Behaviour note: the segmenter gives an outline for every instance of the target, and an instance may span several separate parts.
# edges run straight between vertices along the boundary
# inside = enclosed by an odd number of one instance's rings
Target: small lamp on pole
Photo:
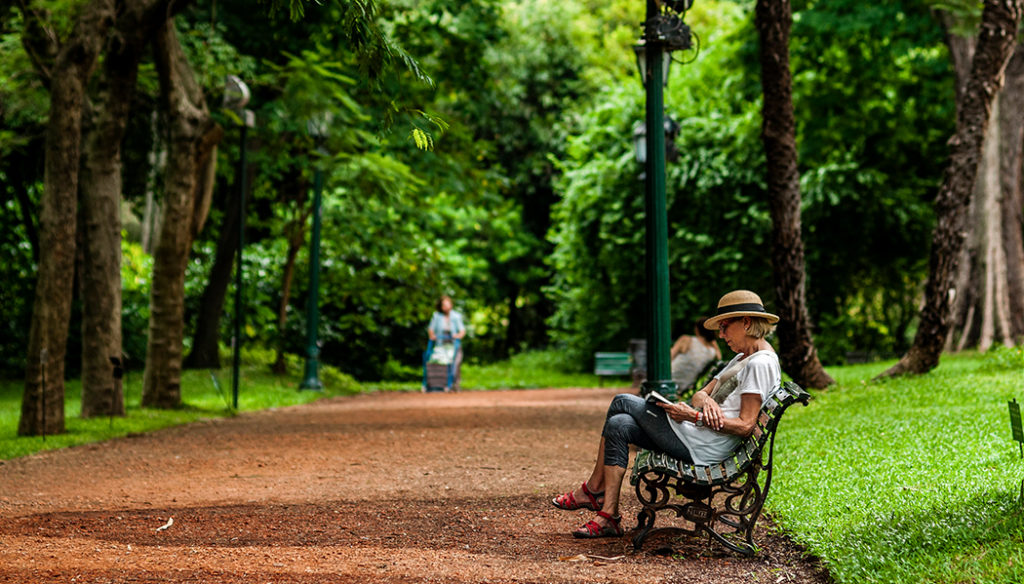
[[[250,97],[249,87],[236,75],[230,75],[226,78],[222,106],[233,113],[238,117],[240,131],[239,158],[236,172],[239,202],[238,231],[238,245],[235,278],[235,287],[232,346],[233,351],[232,364],[232,403],[234,409],[238,410],[240,360],[243,287],[243,253],[245,242],[245,221],[248,174],[247,167],[247,130],[255,124],[254,112],[246,108]]]
[[[322,391],[325,387],[319,377],[319,366],[320,346],[318,338],[318,330],[319,316],[318,307],[321,225],[323,178],[323,144],[326,138],[331,117],[325,112],[312,117],[307,124],[307,128],[316,145],[317,157],[314,178],[314,192],[312,218],[313,222],[310,243],[309,268],[309,291],[307,305],[307,337],[305,371],[299,387],[300,390]]]

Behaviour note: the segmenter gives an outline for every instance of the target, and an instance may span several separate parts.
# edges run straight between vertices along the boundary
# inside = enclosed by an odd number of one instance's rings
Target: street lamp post
[[[320,347],[318,339],[318,328],[319,318],[318,305],[321,227],[323,178],[323,160],[317,160],[314,178],[314,190],[312,218],[313,222],[310,243],[309,268],[309,291],[307,305],[307,332],[306,359],[303,379],[299,386],[300,390],[322,391],[325,387],[319,377],[319,365]],[[307,127],[316,142],[318,155],[323,153],[323,142],[326,136],[330,117],[324,114],[310,120]]]
[[[248,128],[253,127],[255,122],[254,112],[245,108],[249,100],[250,92],[246,84],[238,76],[230,75],[226,77],[223,106],[236,114],[240,122],[240,151],[236,175],[239,189],[238,244],[235,278],[235,285],[232,346],[233,350],[232,365],[232,408],[238,410],[240,360],[243,287],[243,253],[245,242],[245,216],[247,189],[247,134]]]
[[[670,326],[665,163],[666,149],[665,132],[648,130],[665,127],[663,89],[666,84],[671,51],[690,48],[689,29],[676,12],[685,12],[692,0],[671,1],[647,0],[647,9],[642,41],[637,45],[637,54],[646,93],[645,196],[646,222],[647,362],[647,377],[641,388],[643,395],[655,391],[672,398],[676,397],[677,387],[671,378],[670,359]]]

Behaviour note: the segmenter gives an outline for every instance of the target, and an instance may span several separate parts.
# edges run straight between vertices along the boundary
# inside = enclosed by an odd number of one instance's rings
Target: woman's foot
[[[557,507],[564,510],[574,510],[584,508],[596,511],[600,510],[604,502],[603,491],[595,493],[591,492],[585,480],[579,489],[562,494],[552,499],[552,504]]]
[[[611,515],[603,511],[597,511],[597,517],[582,526],[571,534],[576,538],[589,538],[618,537],[623,535],[623,530],[620,525],[621,521],[621,517]]]

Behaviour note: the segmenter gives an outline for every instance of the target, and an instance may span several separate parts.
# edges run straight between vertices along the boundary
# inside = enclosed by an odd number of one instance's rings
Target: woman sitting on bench
[[[552,499],[554,506],[568,510],[587,508],[597,511],[596,517],[572,533],[577,538],[613,537],[623,535],[618,508],[620,489],[628,465],[629,445],[663,452],[686,463],[708,465],[723,461],[741,440],[752,434],[762,402],[781,385],[781,371],[777,356],[765,337],[773,331],[779,318],[765,310],[759,295],[745,290],[737,290],[724,295],[719,301],[716,315],[704,322],[705,329],[717,331],[737,356],[692,398],[693,405],[651,402],[632,394],[621,394],[615,397],[608,409],[593,471],[588,479],[578,488]]]

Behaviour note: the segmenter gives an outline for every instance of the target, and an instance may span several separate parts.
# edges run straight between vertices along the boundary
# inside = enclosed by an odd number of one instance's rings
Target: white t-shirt
[[[724,418],[739,418],[741,410],[742,394],[759,394],[762,405],[766,398],[781,386],[781,370],[776,352],[769,350],[761,350],[744,359],[742,354],[737,355],[726,367],[718,378],[716,387],[735,384],[735,389],[719,404]],[[715,431],[705,426],[697,426],[691,422],[676,422],[669,418],[672,428],[690,452],[695,465],[710,465],[724,460],[734,450],[741,440],[738,436]]]

